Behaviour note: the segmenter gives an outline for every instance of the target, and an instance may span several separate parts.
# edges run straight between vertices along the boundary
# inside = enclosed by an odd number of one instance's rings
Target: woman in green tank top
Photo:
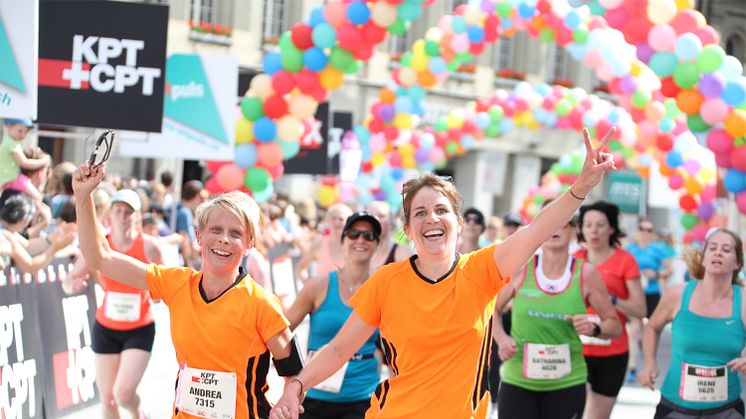
[[[499,356],[504,363],[498,401],[498,417],[503,418],[549,418],[566,419],[582,417],[585,403],[587,372],[579,334],[601,339],[609,339],[620,335],[622,326],[616,314],[602,278],[593,266],[582,260],[572,258],[569,253],[569,245],[574,232],[573,222],[564,226],[542,245],[540,254],[535,255],[521,270],[512,276],[513,282],[502,288],[497,298],[497,305],[500,309],[513,299],[511,336],[506,335],[500,322],[494,322],[493,328],[499,348]],[[586,315],[588,302],[599,316]]]
[[[726,229],[718,228],[708,234],[702,253],[693,253],[686,256],[690,275],[697,280],[667,288],[644,330],[642,342],[645,368],[637,377],[640,384],[653,389],[658,374],[656,356],[660,334],[665,325],[672,322],[672,335],[670,365],[661,389],[661,400],[656,410],[655,419],[690,418],[731,419],[744,417],[744,404],[741,398],[741,374],[746,373],[746,357],[741,356],[746,343],[746,303],[741,283],[738,276],[744,264],[743,242],[736,234]]]

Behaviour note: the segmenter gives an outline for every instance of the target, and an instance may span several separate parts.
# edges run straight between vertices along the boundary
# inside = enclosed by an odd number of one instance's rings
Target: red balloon
[[[700,23],[706,21],[704,17],[699,11],[692,9],[681,9],[669,24],[676,32],[679,35],[689,32],[691,32],[700,27]]]
[[[284,164],[278,164],[270,168],[266,168],[273,180],[275,180],[275,181],[281,177],[284,173]]]
[[[686,211],[693,211],[697,208],[698,204],[696,197],[688,194],[686,194],[681,197],[679,201],[679,204],[682,209]]]
[[[362,33],[363,37],[367,45],[375,45],[383,41],[386,35],[386,29],[379,26],[375,24],[371,21],[370,21],[364,25]]]
[[[291,92],[295,86],[295,79],[293,75],[289,72],[285,70],[279,70],[272,75],[272,86],[274,90],[277,94],[285,94]]]
[[[625,39],[632,44],[639,44],[647,41],[647,35],[652,26],[651,22],[644,16],[628,19],[625,23],[622,31],[625,35]]]
[[[266,100],[264,104],[264,115],[270,118],[277,119],[287,114],[288,108],[287,102],[285,100],[281,95],[273,95]]]
[[[484,34],[486,43],[491,43],[495,42],[498,38],[498,32],[497,28],[499,24],[499,20],[497,16],[491,13],[485,20],[484,25]]]
[[[733,149],[730,156],[731,158],[732,166],[737,169],[743,172],[746,172],[746,145],[743,145]]]
[[[318,77],[318,73],[307,69],[304,69],[296,75],[296,80],[298,88],[304,93],[311,94],[315,91],[322,88]]]
[[[307,49],[313,46],[313,42],[312,37],[313,28],[309,25],[303,23],[299,23],[294,25],[291,31],[291,38],[294,44],[298,49],[303,50]]]
[[[672,77],[667,77],[662,79],[661,80],[661,91],[666,97],[673,98],[679,93],[680,89],[676,84]]]
[[[205,163],[207,163],[207,167],[209,172],[213,174],[216,174],[221,167],[227,164],[231,164],[234,162],[230,161],[223,161],[209,160]]]
[[[387,140],[391,141],[395,140],[398,136],[399,135],[399,131],[397,127],[393,126],[385,126],[384,129],[384,136],[385,136]]]
[[[223,191],[221,187],[218,185],[217,180],[215,176],[211,176],[205,183],[205,189],[211,194],[215,194],[219,193]]]
[[[359,60],[364,61],[368,61],[372,57],[373,53],[373,48],[367,45],[361,45],[360,45],[352,51],[354,57]]]
[[[469,50],[472,54],[477,55],[481,54],[484,49],[485,45],[482,41],[482,43],[474,43],[470,45]]]
[[[729,154],[724,154],[720,153],[722,154],[715,154],[715,160],[718,167],[725,168],[727,169],[732,167],[732,162],[731,158]]]
[[[320,88],[316,90],[310,93],[310,94],[314,99],[316,102],[321,103],[325,101],[326,101],[328,92],[324,88]]]
[[[353,51],[360,46],[363,42],[363,35],[354,25],[350,24],[338,28],[337,33],[337,38],[341,47],[349,51]]]
[[[673,147],[673,141],[669,136],[665,135],[659,135],[656,140],[656,147],[662,151],[666,152],[670,151]]]

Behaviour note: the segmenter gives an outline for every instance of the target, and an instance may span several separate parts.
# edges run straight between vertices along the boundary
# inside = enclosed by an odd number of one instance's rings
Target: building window
[[[547,60],[548,65],[547,70],[547,79],[551,82],[555,84],[567,85],[573,83],[569,80],[568,71],[568,53],[562,48],[556,45],[550,45]]]
[[[280,37],[285,30],[286,26],[287,14],[286,0],[266,0],[264,10],[264,21],[263,38],[265,42],[274,43],[278,42]]]
[[[725,42],[725,52],[729,55],[733,56],[739,60],[740,62],[744,62],[746,59],[746,41],[743,35],[738,33],[734,33],[727,38]]]
[[[468,2],[468,0],[447,0],[443,2],[445,9],[445,13],[451,14],[458,6],[469,3]]]
[[[192,0],[191,2],[190,15],[192,20],[195,24],[204,23],[212,24],[217,23],[217,0]]]
[[[493,67],[496,69],[512,69],[513,65],[513,53],[515,38],[513,37],[507,38],[502,36],[496,43],[493,51]]]
[[[404,53],[408,51],[409,45],[409,32],[404,32],[406,33],[400,36],[390,35],[389,38],[389,53],[393,59],[393,60],[398,61]]]

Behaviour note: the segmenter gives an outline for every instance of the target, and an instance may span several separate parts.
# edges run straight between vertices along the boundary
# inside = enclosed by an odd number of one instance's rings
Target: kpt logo
[[[146,48],[144,40],[110,38],[110,37],[86,36],[75,34],[73,40],[72,61],[48,59],[39,59],[39,85],[44,86],[66,88],[73,90],[82,90],[90,88],[98,92],[105,93],[112,92],[121,94],[142,82],[141,92],[143,96],[149,96],[153,94],[155,80],[161,77],[161,69],[152,67],[138,66],[138,53]],[[110,62],[116,59],[120,63],[122,57],[125,64],[114,64]]]

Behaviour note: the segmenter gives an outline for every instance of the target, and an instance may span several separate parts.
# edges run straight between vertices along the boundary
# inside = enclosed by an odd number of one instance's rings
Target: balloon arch
[[[725,169],[724,187],[735,195],[739,211],[746,212],[746,86],[742,64],[718,47],[718,34],[688,0],[603,0],[559,2],[523,0],[481,0],[457,7],[453,15],[445,15],[401,59],[388,88],[382,88],[363,125],[353,130],[364,151],[359,188],[371,191],[364,199],[390,197],[412,171],[442,167],[448,158],[467,152],[475,141],[485,137],[494,138],[517,127],[545,126],[566,129],[588,126],[593,133],[603,134],[612,124],[621,126],[611,146],[617,161],[647,176],[651,162],[657,160],[672,189],[682,189],[680,204],[685,213],[681,223],[689,230],[713,211],[716,171],[703,161],[700,143],[713,151],[718,167]],[[356,73],[362,61],[368,60],[387,32],[401,35],[432,1],[409,0],[361,1],[338,0],[313,9],[308,22],[299,23],[281,37],[278,50],[264,56],[265,74],[255,77],[241,105],[242,116],[236,126],[236,156],[233,162],[207,162],[214,176],[209,183],[212,190],[246,188],[261,202],[272,194],[272,181],[283,174],[282,161],[296,155],[299,149],[299,139],[310,126],[318,104],[343,83],[344,74]],[[498,92],[489,98],[482,98],[423,129],[417,129],[428,88],[435,86],[483,51],[485,45],[520,31],[565,48],[571,56],[591,68],[619,103],[615,106],[577,89],[521,84],[511,92]],[[336,198],[327,188],[323,201]]]

